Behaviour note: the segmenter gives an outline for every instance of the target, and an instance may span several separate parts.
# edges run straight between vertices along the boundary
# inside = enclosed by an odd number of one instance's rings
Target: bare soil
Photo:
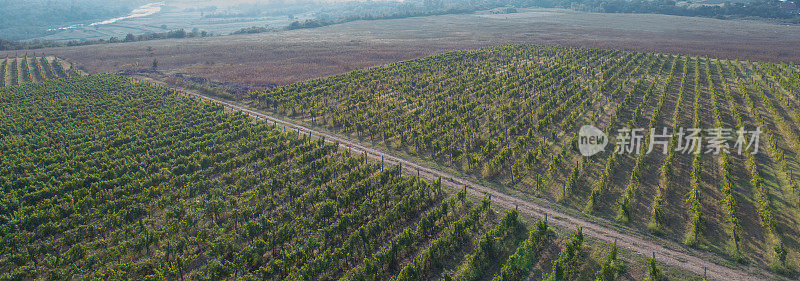
[[[453,50],[468,49],[507,43],[529,43],[543,45],[563,45],[673,53],[728,58],[775,61],[800,61],[800,26],[788,26],[769,23],[645,14],[616,14],[590,13],[556,9],[522,9],[519,14],[489,15],[484,13],[432,16],[401,19],[350,22],[321,28],[205,38],[177,39],[48,49],[35,51],[66,58],[88,73],[114,72],[125,69],[150,68],[154,59],[158,59],[158,70],[168,73],[188,73],[211,80],[250,84],[274,83],[285,84],[343,73],[351,70],[433,55]],[[11,56],[15,52],[0,52],[0,56]]]

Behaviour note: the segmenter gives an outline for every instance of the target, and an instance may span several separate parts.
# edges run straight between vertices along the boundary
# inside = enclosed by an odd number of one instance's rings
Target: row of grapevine
[[[759,83],[753,78],[751,78],[751,88],[754,88],[759,95],[761,102],[767,109],[774,123],[782,133],[780,133],[784,138],[790,152],[793,150],[795,154],[800,150],[800,137],[798,137],[796,125],[795,127],[781,115],[771,99],[764,90],[765,87]],[[770,145],[772,156],[777,162],[784,178],[792,192],[798,191],[798,185],[794,180],[788,166],[788,161],[783,150],[776,149],[770,140]],[[780,104],[789,104],[789,100],[781,92],[772,86],[770,93],[779,95],[779,100],[784,101]],[[766,81],[765,76],[758,71],[755,76],[763,81]],[[789,112],[796,111],[793,107],[784,108],[780,105],[782,111]],[[769,138],[771,134],[766,135]]]
[[[39,58],[34,57],[32,58],[31,59],[32,63],[30,63],[31,67],[32,77],[33,81],[37,81],[37,82],[45,80],[45,78],[43,74],[43,70],[39,62]]]
[[[10,71],[10,76],[11,80],[9,84],[12,85],[19,85],[21,82],[20,73],[17,59],[12,59],[10,65],[9,63]]]
[[[687,231],[684,237],[684,244],[692,246],[696,246],[702,233],[704,226],[704,221],[701,191],[702,155],[703,156],[702,149],[699,145],[694,149],[692,157],[690,177],[690,189],[686,197],[687,209],[687,215],[689,219]],[[702,108],[701,99],[702,94],[701,85],[701,76],[700,59],[694,60],[694,86],[693,121],[692,128],[701,128],[701,117],[700,113]],[[703,137],[702,130],[698,137]]]
[[[29,61],[27,57],[27,56],[20,59],[18,60],[21,60],[21,64],[20,64],[22,79],[25,83],[34,82],[35,82],[33,75],[29,66]]]
[[[587,201],[585,209],[590,212],[595,211],[597,208],[601,195],[608,187],[611,181],[611,177],[613,174],[620,154],[616,153],[609,153],[610,155],[606,161],[600,177],[593,185]],[[603,128],[603,132],[608,136],[612,135],[614,128],[620,120],[620,115],[623,114],[624,110],[629,107],[633,99],[630,97],[634,94],[634,90],[629,90],[622,99],[622,101],[616,108],[613,113],[608,119]],[[624,87],[624,81],[622,84],[618,84],[610,96],[617,96],[620,94],[614,94]],[[637,73],[639,66],[638,64],[631,73]],[[638,80],[637,84],[644,81],[642,80]],[[609,81],[605,85],[612,85]],[[618,74],[613,75],[617,76]]]
[[[581,229],[578,229],[570,235],[569,239],[565,241],[562,249],[559,254],[557,259],[553,261],[552,272],[545,277],[544,280],[549,281],[571,280],[575,279],[579,273],[579,266],[583,253],[581,249],[583,245],[584,239],[583,234]]]
[[[371,251],[383,236],[391,235],[418,221],[428,229],[435,229],[432,221],[420,221],[415,214],[440,207],[441,186],[400,175],[400,166],[385,168],[335,150],[336,146],[293,133],[284,133],[270,124],[250,122],[244,115],[224,113],[219,106],[194,102],[166,89],[133,84],[117,76],[91,76],[0,89],[3,140],[0,182],[6,192],[0,201],[3,212],[3,254],[0,263],[5,278],[30,277],[55,278],[59,276],[110,277],[125,273],[138,278],[215,279],[235,275],[287,277],[294,268],[310,268],[309,252],[328,252],[327,259],[316,260],[330,264],[334,256],[357,250]],[[462,211],[451,203],[443,209],[455,216]],[[30,116],[47,112],[44,121]],[[43,145],[53,146],[46,153],[38,148]],[[325,270],[345,267],[342,263]]]
[[[679,139],[673,137],[670,141],[667,150],[667,155],[660,169],[660,175],[659,184],[653,201],[651,207],[651,216],[649,228],[657,232],[661,232],[665,219],[665,212],[664,208],[665,200],[665,194],[671,188],[669,187],[675,183],[670,180],[677,174],[673,167],[678,161],[674,159],[676,156],[676,149]],[[678,96],[670,122],[671,126],[671,133],[674,137],[678,132],[681,125],[681,119],[688,86],[687,82],[690,62],[689,58],[682,59],[682,71],[680,83],[678,89]]]
[[[464,190],[448,196],[439,181],[430,182],[402,173],[402,167],[367,160],[333,144],[224,110],[220,105],[193,100],[166,88],[135,83],[115,75],[78,76],[0,88],[0,184],[0,279],[59,279],[214,280],[231,279],[254,280],[411,280],[436,278],[446,271],[455,279],[470,280],[494,277],[502,280],[527,278],[553,268],[550,278],[573,278],[579,268],[604,272],[617,267],[614,248],[600,265],[591,261],[580,230],[567,239],[557,260],[549,261],[542,251],[559,247],[545,221],[537,221],[529,233],[516,210],[499,217],[489,198],[477,202],[467,199]]]
[[[541,252],[551,238],[552,234],[548,227],[547,221],[541,220],[537,220],[529,233],[527,238],[504,263],[498,274],[494,276],[493,281],[504,281],[521,280],[528,275],[533,266],[541,256]]]
[[[726,229],[730,232],[731,242],[734,246],[731,255],[736,261],[743,261],[743,257],[740,246],[740,237],[742,228],[737,212],[739,208],[736,198],[733,186],[736,185],[734,177],[731,171],[734,165],[731,160],[730,152],[722,150],[718,159],[719,171],[721,178],[719,187],[723,195],[721,202],[725,215]],[[705,67],[707,86],[710,93],[713,112],[714,126],[718,128],[731,128],[732,125],[722,120],[721,108],[725,108],[724,98],[719,95],[716,84],[713,78],[712,69],[710,60],[705,60]],[[725,80],[721,79],[722,88],[726,91],[730,90]],[[716,70],[717,78],[722,73],[720,64],[716,64]],[[738,114],[732,106],[729,111],[732,116]],[[739,120],[736,124],[742,124],[738,116],[733,119]]]
[[[664,199],[664,194],[667,188],[667,180],[669,164],[667,157],[659,169],[658,180],[659,184],[655,189],[655,193],[651,205],[651,215],[649,221],[648,228],[656,233],[661,232],[664,219],[664,213],[663,209]],[[656,117],[661,116],[664,110],[666,100],[666,96],[675,80],[677,75],[679,60],[673,57],[671,64],[668,77],[661,91],[658,103],[653,114]],[[652,118],[649,126],[651,130],[662,121],[656,118]],[[670,151],[674,150],[673,142],[669,142],[666,149]],[[664,128],[660,132],[653,130],[654,133],[664,134]],[[680,103],[676,103],[676,112],[680,107]],[[677,101],[683,101],[680,96]],[[673,120],[677,119],[673,113]],[[685,69],[686,65],[684,62],[683,66]]]
[[[643,173],[644,171],[648,153],[646,151],[649,149],[650,139],[648,136],[641,145],[641,151],[635,152],[637,154],[629,179],[617,204],[619,209],[617,219],[625,223],[630,222],[633,202],[635,199],[635,193],[639,190]],[[644,108],[648,106],[649,101],[656,89],[658,83],[666,61],[658,64],[656,76],[641,99],[642,101],[636,107],[632,115],[628,128],[636,128],[639,117]],[[661,112],[664,102],[665,90],[659,97],[655,110],[648,114],[647,119],[650,120],[643,133],[651,132],[656,124],[655,121],[658,116],[654,114]]]
[[[432,241],[409,263],[402,268],[398,274],[390,280],[418,280],[430,278],[429,273],[442,267],[444,259],[454,252],[471,236],[470,234],[478,229],[482,221],[481,217],[490,206],[489,201],[485,201],[479,206],[478,206],[466,216],[446,228],[441,235]]]
[[[777,163],[784,180],[789,186],[783,190],[793,191],[797,190],[796,185],[791,176],[785,155],[778,143],[781,135],[787,138],[788,146],[792,148],[793,144],[791,129],[784,126],[786,121],[776,111],[773,104],[761,87],[752,76],[746,76],[740,75],[744,69],[740,62],[728,63],[730,72],[735,74],[738,88],[754,119],[763,131],[767,141],[767,156]],[[787,252],[783,245],[787,236],[779,232],[775,225],[776,218],[771,201],[771,195],[767,189],[764,178],[756,174],[751,176],[751,180],[759,207],[762,224],[770,238],[768,242],[773,248],[773,269],[783,273],[786,269],[786,258]],[[767,112],[772,113],[767,116],[777,123],[778,134],[773,132],[759,111],[743,81],[745,79],[750,82],[750,88],[758,94],[763,107],[767,107]],[[756,169],[756,159],[751,154],[747,159],[747,163],[750,169]]]
[[[43,77],[46,79],[50,79],[58,77],[54,72],[50,64],[45,56],[41,56],[43,57],[39,57],[38,62],[40,63],[38,63],[44,71],[44,73]]]
[[[784,192],[796,189],[792,175],[796,161],[797,109],[800,80],[797,65],[729,62],[708,58],[580,48],[520,45],[504,45],[474,50],[458,51],[427,58],[381,66],[275,88],[249,95],[252,105],[377,146],[449,167],[460,173],[524,192],[608,219],[623,221],[635,228],[648,229],[671,240],[694,245],[699,239],[709,245],[751,243],[740,238],[743,231],[772,232],[772,216],[794,217],[794,212],[781,206],[794,206],[792,193],[771,191],[772,181],[764,181],[765,172],[776,171],[778,187]],[[727,154],[708,157],[705,149],[694,155],[685,156],[679,133],[681,127],[735,126],[754,124],[770,132],[763,134],[765,157]],[[585,124],[595,125],[613,141],[618,129],[641,127],[646,135],[655,128],[655,134],[673,136],[667,144],[665,156],[616,154],[611,147],[592,157],[581,156],[576,149],[579,141],[578,129]],[[737,107],[756,112],[752,121],[736,122]],[[765,254],[756,240],[743,256]],[[752,196],[756,208],[742,208],[740,196]],[[764,229],[749,230],[746,223],[757,217]],[[637,220],[639,209],[649,209],[649,219]],[[736,162],[740,158],[747,175],[738,176]],[[723,229],[730,235],[709,235],[707,229]],[[641,147],[646,151],[652,143],[646,137]],[[780,210],[769,204],[779,196]],[[741,186],[740,181],[752,181],[751,186]],[[707,141],[711,135],[701,133],[700,138]],[[788,228],[800,232],[796,226],[789,224]]]
[[[29,57],[25,56],[20,58],[10,58],[2,59],[2,63],[0,63],[0,87],[7,86],[16,85],[33,82],[37,82],[49,79],[68,76],[70,72],[65,70],[56,57],[49,61],[45,56],[37,57]]]
[[[762,226],[770,233],[774,232],[773,211],[770,205],[770,195],[764,179],[759,172],[757,161],[755,157],[748,153],[746,160],[747,167],[751,172],[751,185],[753,185],[755,198],[757,203]],[[742,80],[739,78],[738,71],[732,62],[728,62],[728,70],[735,78],[737,88],[743,100],[747,106],[746,108],[759,127],[767,130],[766,124],[761,116],[748,91]],[[769,146],[773,149],[777,148],[775,141],[774,136],[767,136]]]
[[[457,215],[464,212],[466,195],[462,192],[448,200],[445,204],[440,205],[440,207],[430,211],[413,227],[406,228],[392,238],[389,243],[372,254],[363,255],[360,265],[345,274],[342,280],[374,280],[385,275],[396,266],[401,256],[408,255],[414,249],[418,248],[420,244],[424,242],[413,237],[431,237],[439,233],[442,229],[437,229],[437,226],[448,225],[460,217]],[[330,277],[336,276],[332,273]]]
[[[491,265],[494,260],[507,256],[514,248],[516,237],[520,233],[523,228],[518,212],[512,211],[506,214],[494,228],[480,237],[474,251],[468,255],[463,263],[453,275],[452,280],[462,280],[460,281],[478,280],[484,275],[487,267]]]
[[[7,58],[6,60],[5,58],[0,65],[0,87],[2,87],[6,86],[6,73],[8,62]]]
[[[766,233],[771,233],[774,229],[772,221],[773,215],[768,191],[762,178],[754,155],[746,151],[745,156],[745,167],[749,173],[750,183],[752,186],[760,222]],[[744,122],[742,114],[735,99],[731,85],[722,80],[726,99],[727,99],[731,113],[738,128],[744,128]],[[724,70],[721,63],[717,63],[718,72],[722,73]],[[732,74],[733,70],[729,61],[727,71]]]
[[[444,142],[442,148],[456,144],[460,145],[463,143],[467,144],[474,143],[473,145],[468,145],[464,147],[453,149],[453,156],[457,157],[453,159],[456,159],[460,156],[462,157],[466,156],[470,156],[467,162],[468,166],[472,166],[472,163],[474,163],[473,159],[477,159],[477,161],[481,161],[481,159],[486,159],[490,165],[487,165],[487,169],[485,169],[485,175],[490,176],[496,175],[496,173],[501,172],[508,170],[515,170],[514,165],[508,163],[508,158],[512,157],[513,153],[512,154],[510,149],[507,153],[499,150],[498,147],[502,147],[506,143],[505,138],[499,138],[496,144],[486,143],[490,145],[488,148],[484,145],[480,145],[487,142],[478,138],[470,138],[477,141],[471,141],[463,142],[455,140],[448,140]],[[546,102],[544,103],[538,102],[530,103],[526,102],[522,104],[540,105],[539,109],[534,111],[540,113],[563,112],[563,110],[559,110],[555,108],[550,108],[555,110],[542,110],[542,109],[551,107],[550,103]],[[534,119],[534,118],[541,119],[541,121],[546,123],[536,122],[542,124],[550,123],[546,121],[554,118],[546,116],[553,116],[553,114],[537,114],[537,116],[529,119]],[[395,125],[389,127],[397,127],[405,129],[409,129],[403,133],[405,135],[414,134],[409,132],[413,132],[416,128],[408,128],[410,127],[414,127],[416,126],[401,125],[399,126]],[[530,154],[524,151],[519,155],[521,156],[530,155],[526,158],[533,161],[538,158],[538,159],[545,158],[544,155],[538,157],[534,154]],[[568,95],[563,95],[564,98],[561,99],[562,95],[555,95],[556,100],[565,100],[569,102],[573,102],[578,101],[573,94],[572,99],[567,99]],[[523,116],[522,118],[516,118],[512,117],[508,120],[513,122],[515,120],[522,121],[526,121],[523,124],[527,123],[528,118]],[[438,115],[440,116],[434,120],[439,120],[444,117],[451,118],[456,116],[451,115],[447,112],[443,115]],[[471,113],[466,116],[466,117],[470,118],[463,121],[468,123],[472,122],[468,120],[476,120]],[[448,138],[451,136],[447,134],[435,133],[429,135],[434,136],[443,136]],[[560,76],[574,72],[575,71],[562,71],[564,70],[558,72]],[[517,133],[523,133],[523,135],[531,135],[526,133],[526,130],[522,130],[521,132],[517,130],[511,130]],[[545,133],[543,134],[534,132],[533,136],[541,134],[541,136],[545,137],[549,137],[549,134]],[[427,147],[427,145],[423,145],[427,140],[418,143],[417,147]],[[500,130],[492,129],[492,131],[501,132],[500,136],[505,135],[504,130]],[[514,177],[512,172],[510,176],[516,178],[512,181],[516,182],[520,182],[519,177]],[[559,82],[554,85],[552,86],[559,86],[563,85],[563,82]],[[471,149],[473,151],[480,150],[475,152],[484,152],[486,153],[481,153],[473,154],[474,152],[470,152]],[[436,128],[446,128],[450,126],[436,126]],[[506,165],[512,166],[510,169],[502,168]],[[486,154],[492,154],[497,153],[493,158]],[[324,102],[329,104],[327,106],[332,106],[333,104],[326,101]],[[466,136],[475,135],[470,133],[466,132]],[[568,107],[562,106],[557,108],[565,109]],[[524,68],[514,68],[517,70],[524,70]],[[319,120],[318,116],[316,116],[312,119]],[[539,128],[544,128],[544,125],[539,125]],[[389,139],[390,139],[394,136],[388,135]],[[535,175],[535,173],[527,173],[530,175]],[[548,80],[543,80],[545,81],[535,83],[542,83]],[[511,78],[521,78],[517,76]],[[324,112],[326,110],[316,110]],[[534,149],[538,145],[533,145]],[[296,99],[291,102],[297,102]],[[474,155],[479,157],[470,157]],[[543,97],[551,97],[546,95]],[[381,101],[377,101],[378,103],[383,102]],[[396,118],[393,122],[398,120]],[[513,79],[508,81],[514,81]],[[464,123],[459,121],[458,123]],[[454,136],[458,138],[458,135]],[[521,158],[520,156],[515,158]],[[409,89],[412,90],[417,90],[415,89]],[[520,85],[525,85],[524,83]],[[439,153],[434,153],[435,155]],[[273,102],[270,102],[271,105]],[[417,118],[411,119],[413,120]]]

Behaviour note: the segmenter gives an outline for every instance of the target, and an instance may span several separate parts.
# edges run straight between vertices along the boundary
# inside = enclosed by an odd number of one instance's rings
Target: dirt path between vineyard
[[[666,247],[674,243],[636,233],[628,233],[600,223],[566,213],[556,208],[516,197],[494,189],[465,179],[447,172],[406,159],[385,151],[364,145],[359,142],[331,133],[317,130],[273,114],[249,107],[239,103],[205,95],[189,89],[172,87],[163,82],[143,77],[135,77],[134,80],[152,83],[170,87],[190,96],[223,105],[227,109],[242,112],[259,120],[263,120],[307,135],[323,138],[326,142],[337,143],[342,147],[356,153],[364,153],[371,158],[389,163],[401,163],[404,172],[432,180],[441,178],[443,185],[458,189],[467,189],[468,195],[479,198],[490,196],[491,202],[509,209],[517,209],[522,213],[535,217],[547,217],[550,223],[569,229],[582,228],[583,234],[608,243],[616,242],[621,247],[645,256],[654,255],[658,262],[689,271],[702,276],[706,273],[709,280],[737,281],[742,280],[789,280],[759,268],[751,266],[739,266],[739,268],[732,268],[710,261],[717,259],[713,254],[683,247],[679,245]],[[591,218],[598,221],[603,219]]]

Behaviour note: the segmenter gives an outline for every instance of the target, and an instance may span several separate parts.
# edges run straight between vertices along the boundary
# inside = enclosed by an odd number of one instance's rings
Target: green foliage
[[[482,204],[463,218],[444,230],[443,235],[434,240],[414,258],[414,260],[400,270],[399,274],[395,276],[392,280],[416,280],[425,279],[428,273],[435,269],[441,268],[445,257],[458,249],[463,243],[465,239],[469,238],[468,234],[479,226],[480,221],[480,217],[488,208],[488,204]]]
[[[651,211],[650,222],[648,225],[649,230],[655,233],[661,233],[665,215],[663,194],[667,189],[665,179],[662,175],[662,180],[656,190],[656,194],[651,205]]]
[[[624,264],[617,257],[618,253],[618,249],[616,243],[614,243],[609,250],[601,264],[601,269],[594,275],[596,276],[595,281],[610,281],[617,280],[622,273],[624,272],[625,268]]]
[[[523,280],[529,273],[533,266],[540,257],[541,252],[548,242],[552,235],[549,229],[546,221],[540,219],[535,222],[534,226],[530,231],[527,238],[506,261],[498,274],[494,276],[493,281],[518,280]]]
[[[509,247],[515,242],[515,235],[522,227],[517,211],[510,211],[505,215],[495,227],[479,238],[475,249],[473,253],[467,255],[466,260],[459,269],[455,277],[455,280],[465,281],[470,280],[477,280],[483,275],[486,268],[496,259],[506,256],[513,248]]]
[[[506,219],[496,225],[487,215],[488,201],[473,207],[463,190],[445,200],[440,184],[401,175],[401,167],[386,167],[337,150],[336,146],[257,122],[206,103],[191,101],[167,89],[134,84],[114,75],[75,77],[57,61],[40,58],[3,60],[5,81],[14,84],[66,77],[52,81],[0,88],[0,153],[2,255],[0,265],[11,276],[74,276],[86,279],[126,274],[133,279],[222,279],[240,276],[245,279],[313,280],[320,279],[372,280],[436,278],[445,270],[451,279],[469,280],[491,276],[499,280],[517,280],[528,274],[549,240],[546,230],[533,229],[525,243],[513,245]],[[684,235],[686,245],[719,242],[734,260],[745,260],[741,249],[741,188],[752,189],[754,210],[773,248],[784,241],[776,227],[786,215],[771,202],[796,188],[789,167],[794,150],[794,120],[798,69],[782,66],[594,49],[511,45],[444,54],[251,93],[254,105],[311,122],[329,129],[407,153],[552,200],[606,216],[658,233]],[[705,111],[716,126],[762,125],[765,155],[677,157],[674,137],[664,158],[603,152],[586,159],[575,151],[578,127],[593,120],[609,135],[619,127],[706,125]],[[547,277],[553,280],[576,278],[582,252],[573,234]],[[457,269],[444,267],[470,240],[477,246]],[[619,274],[622,267],[607,257],[596,277],[608,279]],[[728,234],[703,237],[706,222],[718,224]],[[505,262],[499,273],[485,272],[491,261]],[[673,202],[676,187],[686,193],[685,202]],[[790,255],[776,255],[774,262],[784,268]],[[686,225],[686,233],[672,234],[673,223]],[[717,190],[709,196],[708,184]]]
[[[616,219],[621,222],[624,223],[628,223],[630,222],[631,214],[631,201],[630,197],[626,196],[623,196],[617,203],[618,210],[617,211],[617,215]]]
[[[553,261],[553,267],[552,272],[545,277],[544,280],[549,281],[573,280],[578,274],[578,266],[584,254],[582,249],[583,235],[581,228],[572,233],[569,239],[564,244],[558,258]]]
[[[64,275],[79,279],[97,278],[151,280],[167,279],[216,280],[243,276],[247,279],[313,279],[344,275],[361,261],[379,257],[387,237],[406,247],[381,261],[384,266],[404,259],[429,243],[444,226],[456,233],[467,233],[488,209],[489,204],[478,204],[472,212],[463,194],[444,200],[440,182],[430,183],[415,177],[401,175],[401,166],[385,167],[340,153],[336,145],[313,140],[293,132],[285,132],[266,122],[255,122],[242,114],[224,112],[219,105],[194,101],[166,88],[134,83],[115,75],[92,75],[0,88],[2,144],[0,148],[0,184],[4,191],[0,197],[1,218],[0,279],[57,279]],[[67,73],[53,62],[53,73]]]
[[[788,254],[787,250],[782,243],[775,246],[773,250],[774,250],[774,261],[770,265],[771,269],[775,272],[782,274],[787,275],[791,274],[791,270],[787,264],[787,254]]]
[[[2,63],[0,63],[0,87],[5,87],[6,85],[6,71],[8,63],[8,59],[3,59]]]
[[[782,64],[741,62],[697,57],[548,46],[505,45],[457,52],[355,71],[350,73],[283,86],[252,94],[252,105],[318,124],[340,134],[354,136],[429,161],[438,163],[482,179],[611,219],[695,246],[724,245],[708,248],[738,260],[744,260],[740,247],[742,234],[741,218],[749,215],[738,200],[752,193],[755,212],[771,244],[783,239],[775,230],[776,218],[792,217],[790,210],[776,210],[771,200],[785,200],[784,195],[798,189],[790,171],[793,155],[800,149],[795,122],[800,119],[797,91],[800,87],[798,66]],[[663,144],[654,144],[653,151],[631,155],[614,153],[612,147],[591,157],[585,157],[576,152],[577,132],[583,124],[595,125],[609,136],[614,136],[619,128],[641,128],[675,136],[681,127],[763,128],[762,155],[754,156],[745,151],[739,156],[730,155],[735,149],[716,155],[704,153],[686,156],[678,151],[678,136]],[[726,235],[705,236],[704,230],[723,229]],[[644,138],[640,152],[648,150],[652,140]],[[663,149],[666,155],[655,157]]]
[[[664,281],[667,279],[666,278],[661,271],[661,270],[658,266],[655,259],[653,258],[652,258],[647,260],[646,266],[647,270],[647,275],[645,278],[646,281]]]

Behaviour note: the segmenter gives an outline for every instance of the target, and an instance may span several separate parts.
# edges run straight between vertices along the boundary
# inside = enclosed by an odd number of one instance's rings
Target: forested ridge
[[[288,85],[252,94],[252,105],[371,144],[454,168],[462,173],[548,199],[589,214],[602,217],[700,249],[709,250],[736,262],[751,263],[790,275],[800,248],[800,200],[796,179],[800,110],[800,69],[792,63],[770,63],[611,50],[551,46],[507,45],[456,52],[350,72],[345,74]],[[676,135],[680,127],[708,129],[719,127],[763,131],[757,155],[752,148],[738,154],[730,141],[730,152],[690,154],[675,151],[682,145],[675,136],[668,145],[668,154],[656,153],[616,154],[612,144],[603,153],[590,157],[581,157],[576,148],[579,128],[586,123],[596,126],[613,139],[621,128],[657,129]],[[646,152],[649,139],[642,144]]]
[[[592,276],[617,276],[623,272],[614,246],[586,246],[580,230],[559,238],[543,219],[527,224],[517,212],[494,209],[489,198],[475,201],[467,198],[464,192],[446,192],[439,183],[401,174],[401,167],[371,161],[330,144],[222,109],[219,105],[194,100],[170,89],[135,83],[121,76],[103,74],[65,78],[0,88],[0,280],[48,279],[53,280],[96,279],[169,280],[416,280],[420,279],[471,280],[523,280],[527,277],[567,280]],[[591,256],[608,251],[607,258],[595,259]],[[561,251],[556,261],[546,254]]]

